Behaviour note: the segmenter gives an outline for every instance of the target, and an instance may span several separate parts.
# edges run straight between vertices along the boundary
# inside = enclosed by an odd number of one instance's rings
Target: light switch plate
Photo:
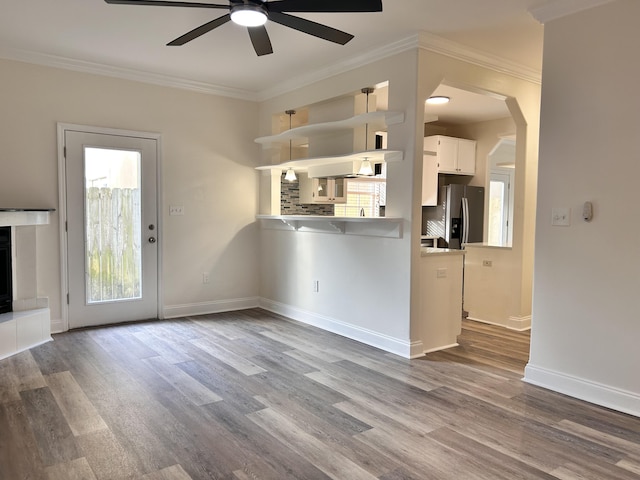
[[[570,217],[571,209],[567,207],[553,207],[552,210],[552,215],[551,224],[554,226],[570,226]]]

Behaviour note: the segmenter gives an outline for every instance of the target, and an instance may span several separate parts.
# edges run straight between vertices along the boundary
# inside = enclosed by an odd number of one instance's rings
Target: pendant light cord
[[[375,88],[371,87],[366,87],[361,89],[362,93],[366,94],[366,112],[368,115],[369,111],[369,104],[368,102],[369,98],[369,94],[373,93]],[[366,122],[365,125],[365,151],[368,151],[368,122]]]
[[[289,130],[293,129],[292,128],[292,116],[297,112],[294,110],[286,110],[285,113],[290,116],[289,117]],[[289,159],[291,162],[292,158],[292,139],[290,139],[289,142]]]

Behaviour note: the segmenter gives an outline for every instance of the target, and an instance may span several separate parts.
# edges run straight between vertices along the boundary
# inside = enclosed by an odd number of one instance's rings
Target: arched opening
[[[452,184],[484,188],[484,199],[482,240],[465,245],[463,311],[468,320],[481,323],[494,324],[514,330],[526,330],[530,328],[530,306],[532,278],[532,252],[527,248],[533,241],[533,233],[524,227],[532,222],[524,216],[534,214],[525,208],[525,195],[528,205],[535,204],[535,188],[526,188],[531,183],[526,177],[530,170],[525,160],[527,153],[526,124],[516,99],[464,85],[454,85],[443,81],[431,95],[451,97],[448,104],[435,106],[425,105],[425,137],[439,135],[474,140],[476,144],[476,166],[473,174],[438,174],[439,201],[436,205],[423,207],[423,235],[438,236],[440,246],[448,246],[446,235],[448,218],[442,211],[443,189]],[[494,350],[499,353],[502,347],[497,343]]]

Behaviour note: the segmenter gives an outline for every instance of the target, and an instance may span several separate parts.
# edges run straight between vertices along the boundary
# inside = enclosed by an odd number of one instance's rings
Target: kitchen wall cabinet
[[[346,203],[347,197],[346,188],[347,178],[328,178],[324,177],[318,178],[308,178],[308,175],[299,174],[299,181],[300,203],[312,203],[333,204]]]
[[[436,206],[438,201],[438,166],[437,157],[431,152],[424,152],[423,159],[422,188],[422,206]]]
[[[440,135],[425,137],[424,142],[424,150],[428,152],[432,152],[436,154],[438,172],[444,174],[475,175],[476,153],[476,141]]]

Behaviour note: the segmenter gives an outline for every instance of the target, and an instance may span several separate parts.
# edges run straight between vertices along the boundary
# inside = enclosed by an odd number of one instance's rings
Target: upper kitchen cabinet
[[[436,206],[438,202],[438,172],[437,159],[435,155],[429,152],[425,152],[423,156],[422,196],[422,206]]]
[[[346,187],[347,179],[343,177],[335,178],[309,178],[306,174],[302,173],[298,175],[299,181],[299,187],[300,203],[307,204],[319,203],[328,204],[333,204],[346,203],[347,199],[347,191]]]
[[[425,137],[424,142],[424,151],[435,153],[437,164],[438,173],[448,174],[469,175],[475,175],[476,155],[476,141],[440,135]]]

